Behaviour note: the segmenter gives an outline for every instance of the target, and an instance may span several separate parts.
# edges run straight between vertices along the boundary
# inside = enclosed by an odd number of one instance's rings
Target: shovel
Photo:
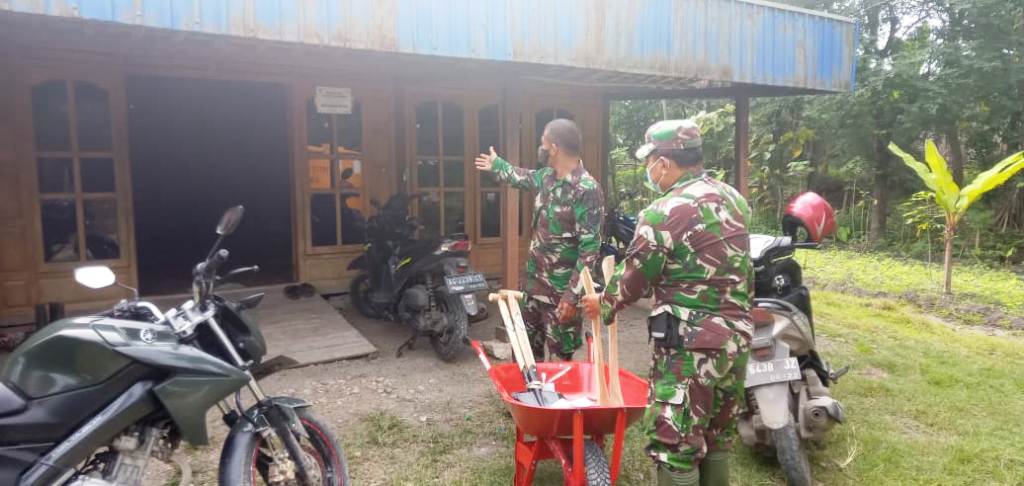
[[[546,385],[550,389],[545,389],[545,385],[539,378],[534,357],[520,312],[517,298],[521,298],[523,293],[506,290],[502,290],[497,293],[489,294],[489,300],[497,303],[515,358],[527,386],[527,391],[513,393],[513,397],[526,404],[537,406],[550,406],[564,397],[553,391],[553,385]]]

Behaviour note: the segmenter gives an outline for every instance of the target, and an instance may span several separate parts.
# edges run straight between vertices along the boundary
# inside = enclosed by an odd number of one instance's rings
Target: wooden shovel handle
[[[619,376],[618,347],[617,332],[617,319],[613,319],[609,326],[609,351],[608,366],[610,378],[609,383],[609,395],[612,405],[624,405]],[[614,273],[615,262],[613,256],[609,256],[602,260],[602,271],[606,288]]]

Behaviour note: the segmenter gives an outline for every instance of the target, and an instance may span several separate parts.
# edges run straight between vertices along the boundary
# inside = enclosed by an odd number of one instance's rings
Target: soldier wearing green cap
[[[623,261],[618,265],[603,294],[583,298],[585,313],[608,324],[618,311],[639,299],[652,286],[655,302],[647,325],[654,344],[649,405],[642,424],[648,440],[646,451],[658,467],[658,485],[728,485],[728,452],[736,435],[736,417],[744,398],[744,378],[752,326],[750,316],[753,276],[746,225],[751,215],[746,201],[736,190],[704,173],[699,126],[689,120],[667,120],[653,124],[645,134],[645,143],[635,154],[646,163],[647,185],[659,195],[639,216],[636,232]]]

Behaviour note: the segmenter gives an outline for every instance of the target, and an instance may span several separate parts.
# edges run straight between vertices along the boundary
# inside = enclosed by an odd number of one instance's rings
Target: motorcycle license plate
[[[449,294],[461,294],[483,290],[488,288],[484,275],[479,273],[468,273],[470,274],[450,275],[445,276],[445,283]]]
[[[796,357],[787,357],[789,358],[776,359],[768,361],[762,361],[752,360],[748,362],[745,387],[749,388],[768,384],[793,381],[802,379],[802,374]]]

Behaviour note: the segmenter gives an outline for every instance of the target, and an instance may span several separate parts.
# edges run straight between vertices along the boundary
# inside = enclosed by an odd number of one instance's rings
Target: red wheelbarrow
[[[618,478],[626,427],[641,417],[647,405],[648,383],[630,372],[619,369],[623,400],[622,406],[605,406],[591,405],[563,408],[534,406],[515,399],[512,394],[527,389],[522,372],[515,363],[492,365],[479,342],[474,339],[471,343],[509,410],[516,425],[515,464],[514,484],[518,486],[532,485],[538,461],[556,459],[561,463],[565,485],[578,486],[615,484]],[[573,403],[587,402],[584,398],[595,396],[592,362],[544,362],[536,364],[538,373],[557,378],[552,380],[555,390]],[[613,434],[611,462],[607,461],[604,451],[606,445],[605,436]]]

